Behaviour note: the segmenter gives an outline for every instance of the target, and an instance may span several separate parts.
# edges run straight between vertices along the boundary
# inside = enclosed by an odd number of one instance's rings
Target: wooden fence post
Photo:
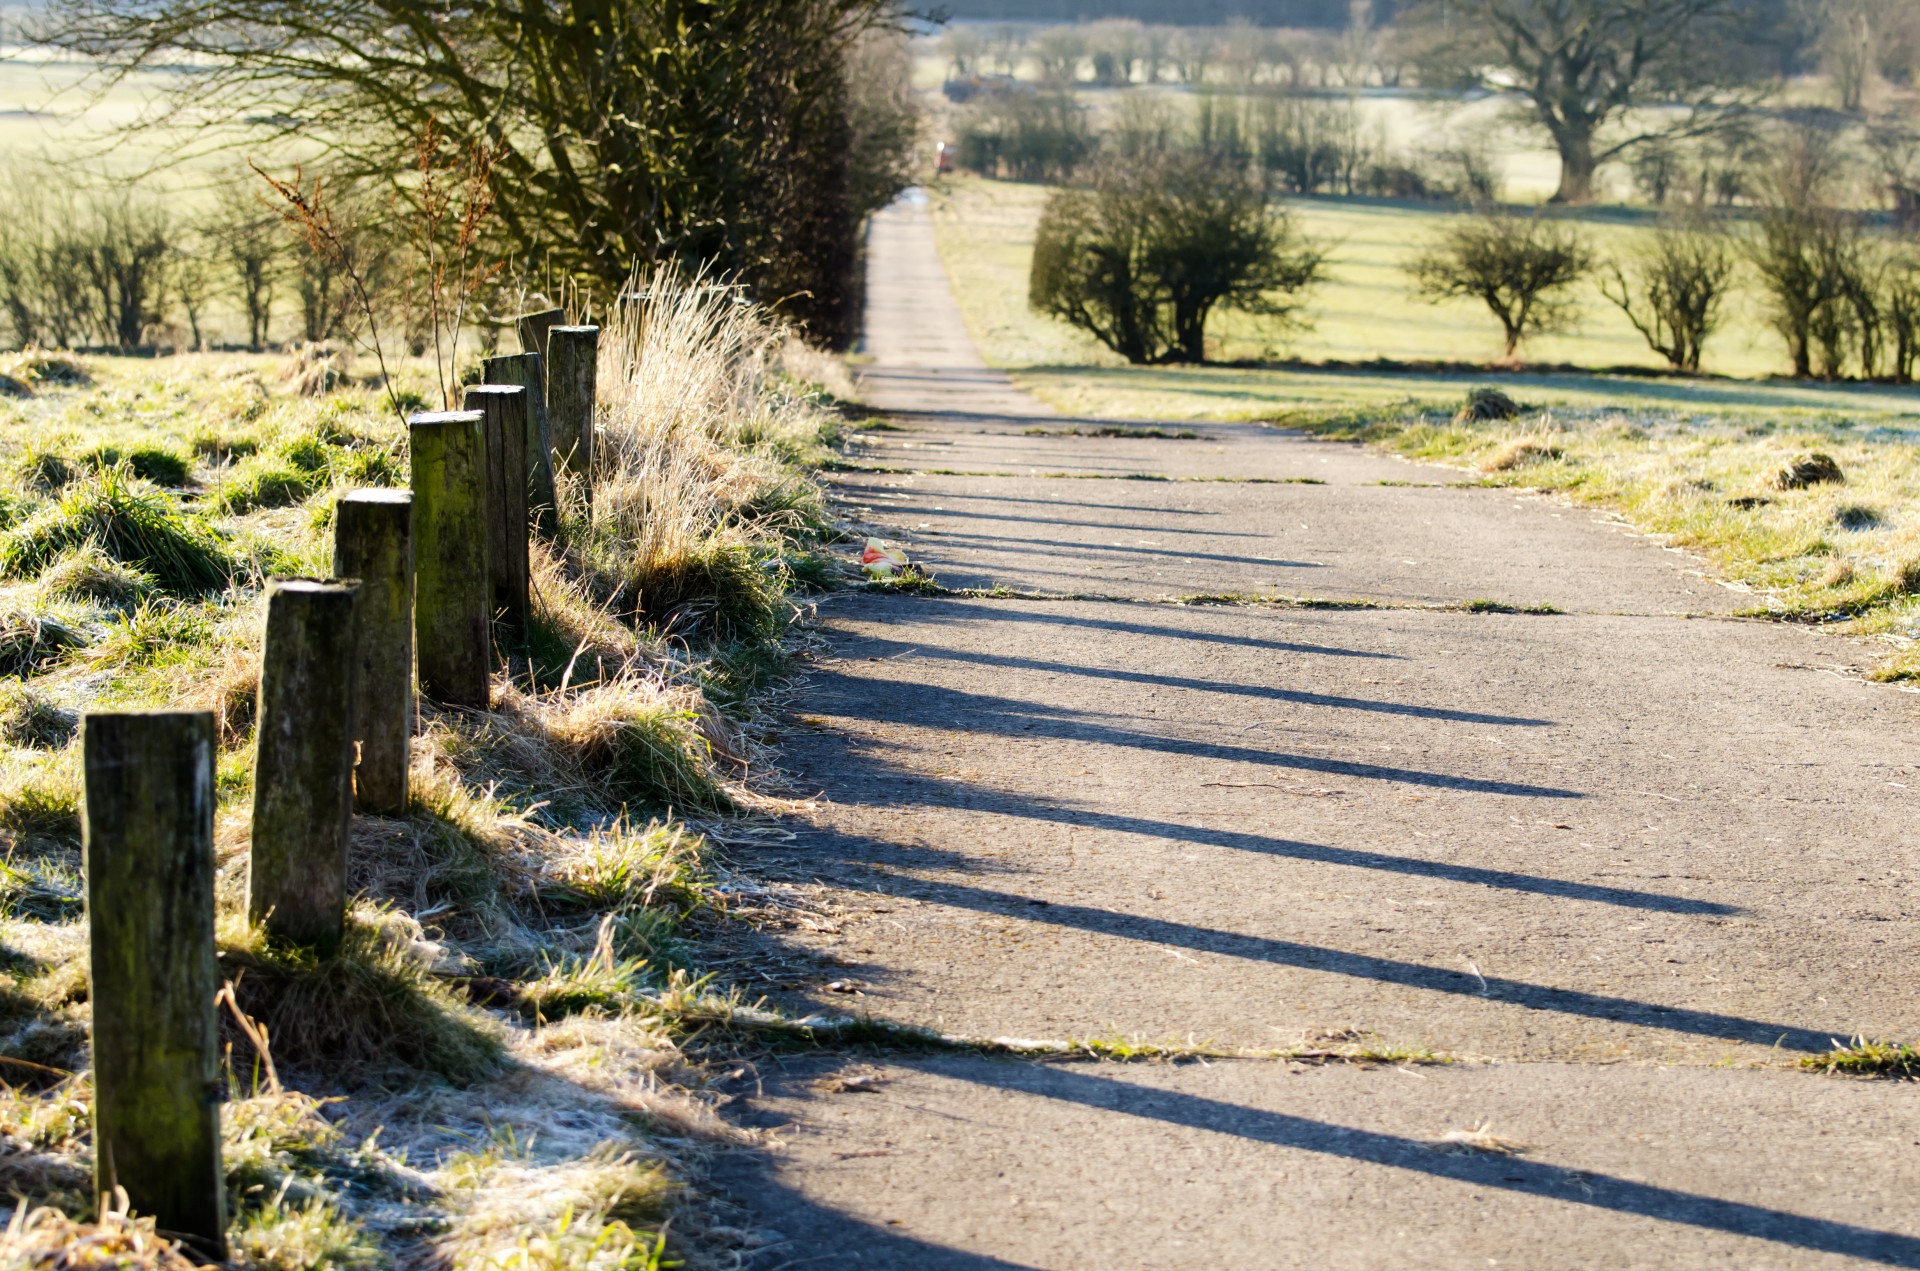
[[[409,421],[415,576],[414,630],[421,689],[429,698],[448,705],[481,709],[488,707],[492,651],[489,622],[491,612],[488,553],[487,452],[483,413],[474,410],[414,414]]]
[[[557,506],[552,455],[552,441],[545,391],[544,359],[537,352],[486,358],[483,363],[485,383],[489,385],[518,385],[526,391],[528,424],[523,482],[527,487],[527,504],[540,531],[550,536],[557,530]]]
[[[486,444],[485,499],[491,610],[506,628],[522,637],[526,633],[529,608],[529,534],[525,450],[528,439],[527,412],[528,392],[518,385],[488,384],[468,387],[463,405],[483,415]]]
[[[413,722],[413,559],[411,535],[412,495],[404,490],[376,489],[351,490],[335,502],[333,575],[360,580],[358,649],[354,664],[353,734],[360,748],[354,778],[356,804],[362,812],[390,816],[404,816],[409,802],[409,743]]]
[[[356,614],[359,586],[354,580],[270,579],[267,588],[267,623],[260,677],[249,877],[249,917],[276,937],[329,957],[339,946],[344,930],[347,850],[352,800],[354,671],[358,650]]]
[[[221,1162],[219,1044],[215,999],[220,985],[214,938],[214,721],[210,712],[89,714],[83,724],[83,846],[90,952],[95,1182],[103,1206],[122,1187],[132,1208],[215,1259],[225,1259],[225,1180]]]
[[[547,397],[555,468],[567,474],[571,488],[580,492],[590,517],[592,508],[592,469],[597,386],[598,326],[555,326],[549,331],[547,358]]]
[[[522,351],[545,356],[548,346],[550,329],[566,321],[564,308],[555,307],[518,315],[513,319]]]

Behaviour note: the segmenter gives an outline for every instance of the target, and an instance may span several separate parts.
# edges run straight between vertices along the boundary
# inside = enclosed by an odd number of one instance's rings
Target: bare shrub
[[[1617,262],[1611,263],[1611,286],[1604,278],[1599,285],[1603,294],[1621,309],[1652,350],[1665,357],[1676,371],[1698,372],[1704,343],[1716,326],[1734,274],[1735,252],[1727,237],[1708,221],[1691,218],[1663,223],[1631,258],[1632,276]]]
[[[1409,267],[1419,293],[1434,301],[1465,296],[1481,300],[1500,323],[1504,334],[1504,356],[1512,361],[1526,336],[1566,326],[1575,310],[1568,291],[1592,270],[1593,258],[1584,238],[1570,225],[1537,214],[1525,216],[1495,209],[1460,218],[1445,230]]]

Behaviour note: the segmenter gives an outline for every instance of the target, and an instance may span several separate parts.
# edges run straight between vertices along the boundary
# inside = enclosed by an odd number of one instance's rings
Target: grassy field
[[[649,313],[606,326],[593,516],[568,515],[564,550],[542,544],[534,556],[534,626],[524,650],[505,648],[487,711],[420,710],[407,816],[354,817],[346,945],[327,960],[276,944],[245,919],[264,577],[329,573],[332,503],[342,488],[407,484],[406,435],[389,401],[353,367],[322,368],[278,355],[193,355],[155,359],[0,354],[0,1069],[0,1130],[18,1223],[0,1239],[0,1265],[44,1266],[85,1239],[117,1266],[178,1267],[161,1252],[135,1257],[138,1221],[92,1213],[86,922],[80,864],[80,721],[87,711],[169,706],[213,711],[220,738],[216,835],[219,959],[240,1011],[264,1027],[265,1051],[230,1019],[223,1118],[235,1268],[658,1267],[691,1252],[713,1266],[737,1258],[743,1233],[704,1232],[709,1217],[682,1194],[703,1155],[736,1137],[712,1111],[708,1059],[815,1042],[816,1032],[754,1007],[701,976],[697,941],[754,910],[751,888],[722,897],[719,840],[754,832],[740,814],[761,806],[755,694],[782,673],[793,587],[826,574],[824,505],[807,471],[839,424],[807,379],[836,369],[785,347],[750,309],[662,282],[648,290]],[[428,368],[409,364],[397,383],[403,409],[428,404]]]
[[[1310,294],[1304,313],[1308,329],[1289,332],[1233,314],[1221,315],[1212,328],[1218,360],[1297,358],[1312,361],[1491,361],[1501,354],[1499,326],[1481,305],[1464,299],[1429,305],[1413,293],[1404,267],[1451,213],[1425,208],[1329,199],[1303,199],[1288,206],[1300,231],[1327,250],[1327,280]],[[1121,360],[1066,326],[1031,312],[1025,303],[1034,229],[1049,191],[1043,186],[961,177],[941,182],[930,193],[942,254],[976,342],[990,362],[1010,368],[1056,365],[1119,365]],[[1531,362],[1657,368],[1664,365],[1614,306],[1591,285],[1579,289],[1579,329],[1529,341],[1524,354]],[[1748,287],[1730,301],[1723,326],[1708,344],[1705,371],[1748,378],[1786,370],[1781,344],[1766,326],[1761,299]],[[1602,254],[1621,252],[1648,230],[1619,211],[1594,213],[1585,229]]]

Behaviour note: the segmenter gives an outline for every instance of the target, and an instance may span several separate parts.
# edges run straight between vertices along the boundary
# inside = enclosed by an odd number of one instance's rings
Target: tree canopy
[[[388,179],[413,167],[412,149],[434,119],[454,143],[492,149],[499,223],[509,249],[560,268],[618,280],[635,261],[714,264],[737,274],[832,343],[857,330],[857,298],[851,294],[859,218],[898,191],[898,165],[854,160],[862,136],[899,147],[912,137],[861,116],[846,62],[862,33],[898,22],[895,0],[452,0],[58,0],[47,16],[45,38],[124,72],[157,65],[178,69],[166,119],[219,142],[265,149],[293,137],[320,148],[339,172]]]
[[[1418,34],[1429,78],[1474,83],[1521,96],[1560,154],[1561,174],[1555,202],[1578,203],[1591,200],[1598,165],[1658,136],[1706,130],[1743,103],[1737,89],[1763,72],[1756,41],[1782,0],[1425,0],[1406,20]],[[1682,118],[1632,122],[1616,137],[1602,131],[1626,120],[1634,106],[1678,104],[1688,107]]]

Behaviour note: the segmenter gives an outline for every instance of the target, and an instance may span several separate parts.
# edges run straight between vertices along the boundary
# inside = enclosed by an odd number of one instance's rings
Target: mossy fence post
[[[187,1237],[200,1252],[219,1260],[225,1257],[225,1180],[221,1162],[219,1040],[215,1003],[221,980],[216,959],[213,849],[215,728],[210,712],[88,714],[83,727],[83,850],[90,951],[95,1182],[103,1206],[122,1188],[133,1211],[152,1216],[160,1230]]]
[[[553,326],[548,335],[547,358],[547,398],[555,469],[565,472],[570,490],[578,491],[590,516],[592,507],[592,469],[597,391],[598,326]]]
[[[346,492],[335,504],[333,575],[360,580],[358,647],[354,664],[353,732],[359,751],[354,777],[356,806],[365,813],[399,817],[407,811],[409,795],[409,745],[414,716],[412,495],[404,490],[362,489]]]
[[[534,523],[544,535],[551,536],[557,531],[557,503],[555,487],[552,438],[546,401],[544,360],[539,353],[523,353],[484,358],[484,382],[489,385],[516,385],[526,390],[528,423],[525,441],[525,464],[523,472],[527,503],[532,512]]]
[[[491,610],[504,627],[519,637],[526,634],[529,609],[529,520],[525,455],[528,438],[528,391],[519,385],[490,384],[468,387],[463,404],[483,416],[486,451],[485,511]]]
[[[277,938],[331,956],[344,936],[347,856],[352,794],[358,582],[336,580],[270,579],[267,590],[267,622],[260,676],[249,876],[249,918]]]
[[[487,450],[484,413],[477,410],[419,413],[409,418],[409,432],[415,573],[414,631],[420,688],[430,699],[453,707],[487,708],[492,657],[489,621],[491,594],[488,551]]]

